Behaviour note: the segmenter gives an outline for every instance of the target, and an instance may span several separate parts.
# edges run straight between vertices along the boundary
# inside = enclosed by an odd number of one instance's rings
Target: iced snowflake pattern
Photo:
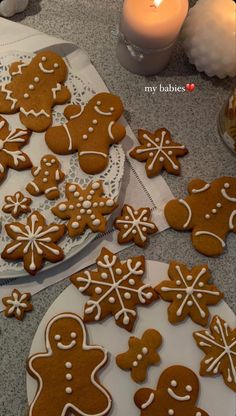
[[[147,305],[156,300],[158,296],[149,284],[143,284],[142,280],[145,270],[145,261],[144,256],[139,256],[121,262],[117,256],[105,248],[103,248],[97,260],[97,269],[91,271],[87,270],[81,273],[77,273],[71,277],[72,283],[78,288],[80,292],[90,296],[85,306],[84,313],[84,321],[87,322],[99,321],[111,314],[114,316],[117,325],[131,332],[136,318],[136,305],[140,304]]]
[[[6,308],[4,311],[5,316],[8,317],[14,317],[19,320],[23,319],[25,313],[31,311],[33,307],[30,301],[31,296],[30,293],[21,293],[16,289],[14,289],[9,297],[5,297],[1,300]]]
[[[215,376],[219,374],[222,374],[225,384],[231,389],[236,392],[236,329],[231,329],[227,323],[220,316],[215,316],[212,321],[210,327],[210,331],[206,330],[195,332],[193,335],[197,343],[198,347],[202,349],[206,355],[201,362],[200,373],[203,376]]]

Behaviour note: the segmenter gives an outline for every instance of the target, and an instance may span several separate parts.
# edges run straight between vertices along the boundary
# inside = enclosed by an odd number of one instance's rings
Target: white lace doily
[[[57,200],[53,201],[46,200],[44,196],[36,197],[30,196],[25,189],[25,185],[33,179],[30,170],[19,172],[20,171],[9,170],[7,179],[1,184],[0,201],[0,210],[4,202],[4,196],[13,194],[17,191],[21,191],[24,195],[32,197],[33,202],[30,209],[35,210],[39,210],[45,217],[48,222],[63,222],[52,214],[51,208],[61,200],[65,199],[64,190],[66,182],[73,182],[85,187],[91,180],[95,181],[99,179],[104,180],[104,187],[105,195],[114,199],[118,198],[124,167],[125,156],[123,151],[121,145],[115,145],[110,148],[109,164],[106,170],[100,174],[91,176],[84,173],[79,166],[77,153],[67,156],[56,155],[62,165],[62,170],[66,175],[66,179],[59,187],[61,197]],[[83,106],[96,92],[94,88],[86,81],[77,74],[70,72],[66,83],[71,92],[71,102]],[[44,154],[53,153],[47,147],[44,138],[44,133],[33,133],[30,140],[30,144],[24,147],[23,151],[27,153],[31,159],[34,165],[38,166],[41,158]],[[72,239],[67,234],[59,243],[66,255],[65,259],[71,255],[77,253],[97,236],[88,229],[82,236]],[[32,58],[34,54],[24,53],[16,51],[0,57],[0,84],[9,82],[10,78],[8,71],[10,63],[21,60],[28,63]],[[22,261],[16,262],[7,262],[0,258],[0,278],[10,277],[10,271],[18,271],[20,276],[25,274]],[[6,244],[12,241],[7,235],[4,228],[4,224],[16,221],[25,222],[27,217],[23,215],[17,220],[5,213],[1,210],[1,220],[2,224],[0,244],[0,250],[2,251]],[[64,109],[68,103],[66,105],[56,106],[53,111],[53,125],[64,124],[66,120],[63,114]],[[11,116],[2,115],[10,124],[10,128],[21,127],[18,114]],[[52,266],[48,262],[43,269]]]

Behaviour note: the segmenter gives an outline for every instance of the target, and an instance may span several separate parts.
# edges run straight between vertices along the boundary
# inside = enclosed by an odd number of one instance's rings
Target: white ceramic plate
[[[161,357],[161,364],[149,368],[147,381],[141,385],[134,382],[131,378],[129,372],[124,372],[116,366],[115,359],[116,355],[127,350],[127,345],[130,334],[115,324],[114,318],[110,317],[103,322],[86,325],[89,338],[89,343],[104,346],[110,353],[110,359],[108,365],[100,371],[100,381],[109,391],[113,398],[112,416],[139,416],[141,411],[134,405],[133,397],[138,388],[145,387],[155,388],[159,377],[162,371],[169,366],[177,364],[186,366],[192,369],[199,377],[201,388],[198,406],[213,416],[235,416],[236,405],[234,392],[226,387],[221,376],[213,378],[207,378],[199,376],[199,365],[204,353],[197,347],[192,335],[194,331],[199,330],[199,326],[193,323],[190,319],[176,326],[171,325],[167,318],[167,309],[170,304],[161,300],[148,307],[139,307],[137,321],[132,335],[140,337],[147,328],[156,328],[163,337],[163,343],[159,353]],[[56,300],[49,309],[40,324],[37,331],[30,350],[30,355],[45,351],[44,334],[46,326],[50,319],[61,312],[73,312],[83,317],[83,307],[89,296],[83,295],[71,284]],[[168,268],[167,264],[147,260],[147,271],[145,281],[154,285],[169,277],[167,273]],[[235,323],[235,315],[223,300],[218,305],[210,308],[211,316],[218,314],[233,327]],[[37,387],[36,381],[27,375],[27,391],[29,404],[33,400]]]

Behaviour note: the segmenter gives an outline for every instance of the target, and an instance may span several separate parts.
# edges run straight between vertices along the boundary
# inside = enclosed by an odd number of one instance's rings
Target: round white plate
[[[116,325],[113,316],[100,323],[88,324],[87,328],[89,343],[104,346],[110,353],[110,358],[107,366],[100,371],[100,381],[109,391],[113,398],[112,416],[139,416],[140,412],[134,403],[133,398],[136,391],[143,386],[155,388],[159,377],[162,371],[169,366],[177,364],[189,367],[198,375],[201,386],[198,406],[210,414],[208,416],[235,416],[236,405],[234,392],[226,387],[221,377],[205,378],[199,376],[199,370],[200,361],[203,357],[203,353],[197,346],[192,335],[194,331],[199,330],[199,326],[193,323],[190,319],[176,326],[171,325],[167,318],[167,310],[169,303],[160,300],[147,307],[138,307],[137,321],[132,335],[140,337],[147,328],[156,328],[163,337],[163,343],[159,352],[161,359],[161,364],[149,368],[147,381],[141,385],[134,382],[131,378],[129,372],[123,371],[116,366],[115,359],[117,354],[127,351],[130,334],[125,330]],[[45,351],[44,333],[47,324],[52,317],[63,312],[73,312],[83,317],[84,305],[89,297],[82,294],[71,284],[54,302],[45,315],[38,328],[30,350],[30,355]],[[147,271],[144,281],[155,285],[168,278],[168,264],[152,261],[147,261]],[[221,301],[218,306],[211,307],[210,311],[212,316],[218,314],[233,327],[236,323],[234,314],[225,302]],[[33,401],[37,388],[37,382],[27,374],[27,391],[29,404]]]

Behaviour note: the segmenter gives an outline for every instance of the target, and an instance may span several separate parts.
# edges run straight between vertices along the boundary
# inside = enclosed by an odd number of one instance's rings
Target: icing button
[[[38,83],[40,81],[39,77],[35,77],[34,80],[34,82]]]
[[[91,122],[95,125],[99,124],[97,123],[99,122],[95,119]]]
[[[89,127],[88,131],[91,133],[94,131],[93,127]]]
[[[85,134],[82,136],[84,140],[87,140],[88,138],[89,137]]]
[[[30,84],[29,87],[30,90],[34,90],[34,88],[35,88],[33,84]]]
[[[65,365],[66,368],[71,369],[72,367],[72,363],[70,362],[66,362]]]
[[[143,357],[142,354],[138,354],[137,357],[138,360],[141,361]]]
[[[66,387],[65,392],[68,394],[72,394],[73,391],[71,387]]]
[[[133,367],[137,367],[138,366],[138,362],[136,361],[133,362]]]
[[[25,99],[28,99],[29,98],[29,94],[27,93],[25,93],[24,96]]]
[[[67,379],[65,380],[71,381],[73,377],[70,373],[67,373],[65,378]]]
[[[174,414],[174,410],[173,409],[169,409],[168,411],[168,415],[173,416]]]

